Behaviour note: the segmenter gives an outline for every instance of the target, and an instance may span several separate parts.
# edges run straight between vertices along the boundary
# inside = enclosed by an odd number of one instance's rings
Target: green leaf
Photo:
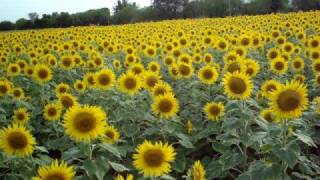
[[[195,148],[194,147],[189,138],[190,137],[188,137],[185,135],[181,133],[178,133],[176,134],[179,139],[180,137],[179,142],[180,144],[185,147],[191,149]]]
[[[111,145],[106,143],[102,143],[101,145],[100,143],[100,146],[108,151],[114,155],[119,158],[121,158],[121,154],[117,148]]]
[[[274,149],[273,152],[275,155],[277,157],[288,164],[292,169],[293,167],[296,163],[298,159],[298,157],[292,150],[288,150],[284,148],[280,148],[282,149]]]
[[[129,171],[129,169],[121,164],[116,163],[114,162],[108,161],[108,162],[115,171],[120,172]]]
[[[295,136],[304,143],[310,146],[316,147],[316,145],[313,141],[312,138],[306,135],[298,133],[293,133],[294,137]]]
[[[226,151],[230,150],[230,146],[225,145],[219,142],[212,142],[212,148],[216,151],[221,153],[225,153]]]
[[[181,173],[184,172],[186,165],[186,160],[185,156],[182,152],[178,152],[180,153],[177,153],[177,155],[176,159],[173,164],[172,166],[174,170]]]

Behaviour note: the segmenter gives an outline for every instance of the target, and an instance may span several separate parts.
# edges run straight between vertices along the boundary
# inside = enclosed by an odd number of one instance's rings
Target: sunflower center
[[[229,82],[229,86],[231,91],[236,94],[241,94],[245,92],[247,88],[247,86],[244,80],[240,78],[236,77],[232,77]]]
[[[71,66],[72,60],[68,58],[65,58],[62,62],[65,67],[67,67]]]
[[[108,138],[113,139],[114,139],[115,136],[113,132],[111,131],[107,131],[105,134]]]
[[[86,133],[92,131],[96,126],[96,120],[93,114],[86,112],[81,112],[76,115],[74,124],[77,130],[83,133]]]
[[[5,94],[9,91],[8,90],[7,86],[3,85],[0,85],[0,93]]]
[[[52,108],[54,107],[48,109],[48,115],[50,116],[54,116],[58,113],[57,112],[56,108]]]
[[[203,76],[205,79],[209,79],[213,78],[214,75],[212,71],[208,69],[203,72]]]
[[[142,71],[141,68],[137,67],[135,67],[131,70],[136,74],[141,74]]]
[[[111,80],[109,76],[105,74],[101,75],[98,77],[98,79],[100,84],[102,85],[106,85],[110,84]]]
[[[151,167],[157,167],[161,166],[165,159],[164,160],[164,155],[162,151],[160,150],[154,149],[150,149],[152,150],[148,150],[144,155],[144,159],[147,165]]]
[[[320,63],[319,63],[315,65],[315,70],[319,72],[320,70]]]
[[[137,85],[137,83],[135,79],[130,77],[128,78],[126,78],[124,82],[124,87],[125,85],[126,89],[135,89]]]
[[[272,117],[271,113],[267,113],[265,114],[264,115],[264,119],[269,122],[272,122]]]
[[[38,73],[39,78],[44,79],[46,79],[47,78],[49,74],[47,70],[43,69],[40,69]]]
[[[249,45],[250,41],[248,40],[250,39],[244,38],[241,40],[241,44],[244,46],[245,46]]]
[[[179,71],[181,75],[185,76],[189,75],[191,71],[189,66],[185,65],[180,65],[179,67]]]
[[[228,67],[227,71],[231,73],[236,72],[234,71],[239,71],[240,73],[241,68],[239,63],[235,62],[233,63],[231,63]]]
[[[166,91],[165,88],[159,87],[160,88],[156,88],[155,91],[155,95],[161,95],[165,94]]]
[[[152,76],[152,77],[147,78],[147,85],[150,87],[154,87],[157,82],[158,82],[157,78],[156,78]]]
[[[279,94],[277,101],[277,103],[280,109],[284,111],[291,111],[296,109],[297,108],[298,108],[301,103],[301,95],[297,92],[293,90],[287,90]]]
[[[254,74],[254,70],[252,68],[248,68],[246,71],[246,74],[250,75],[250,76]]]
[[[11,148],[12,147],[14,149],[22,149],[26,147],[28,143],[28,139],[27,138],[23,133],[19,132],[12,132],[14,133],[10,133],[8,137],[8,142]]]
[[[68,109],[68,108],[73,106],[74,104],[74,102],[71,98],[67,96],[63,96],[61,100],[62,105],[66,108]]]
[[[14,66],[12,68],[11,66],[11,70],[14,74],[15,73],[18,71],[18,68]]]
[[[273,51],[270,53],[270,58],[273,59],[274,59],[278,56],[277,52]]]
[[[219,115],[220,111],[220,108],[217,106],[214,105],[209,108],[209,113],[214,116],[215,116]]]
[[[25,117],[24,113],[18,113],[17,115],[17,119],[21,121],[22,121],[26,118]]]
[[[165,113],[170,112],[173,107],[173,103],[169,100],[168,99],[164,99],[159,102],[159,106],[158,106],[160,111]]]
[[[275,68],[276,70],[280,70],[284,69],[284,65],[283,62],[276,62],[275,64]]]
[[[21,96],[21,92],[19,90],[15,90],[13,93],[15,97],[20,97]]]
[[[267,92],[272,92],[270,91],[276,90],[276,86],[273,84],[269,84],[266,88]]]
[[[152,65],[151,67],[151,71],[155,72],[155,71],[159,70],[158,69],[156,65]]]
[[[301,66],[301,62],[297,61],[294,62],[294,67],[296,68],[300,68]]]
[[[53,173],[49,175],[44,179],[46,180],[66,180],[66,176],[65,178],[64,174],[58,172],[54,172],[56,173]]]

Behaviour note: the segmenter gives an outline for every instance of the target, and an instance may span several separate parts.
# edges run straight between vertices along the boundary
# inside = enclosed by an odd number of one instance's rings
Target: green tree
[[[4,21],[0,22],[0,31],[4,31],[13,30],[15,29],[15,24],[9,21]]]
[[[292,0],[292,5],[295,10],[301,10],[305,11],[317,9],[320,9],[320,0]]]
[[[188,4],[188,0],[154,0],[153,3],[153,5],[156,11],[157,17],[160,19],[173,19],[181,16],[183,11],[183,10],[186,5]]]

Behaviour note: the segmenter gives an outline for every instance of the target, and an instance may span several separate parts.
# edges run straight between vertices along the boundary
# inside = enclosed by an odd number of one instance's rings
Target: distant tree
[[[181,15],[185,6],[187,5],[189,1],[187,0],[154,0],[153,3],[153,5],[156,11],[157,17],[160,19],[173,19],[179,17],[179,15]]]
[[[137,22],[148,21],[152,21],[156,19],[156,14],[155,9],[151,6],[147,7],[146,7],[139,9],[137,9],[137,11],[132,20],[132,21]]]
[[[25,29],[29,29],[32,28],[32,24],[33,25],[31,21],[23,18],[22,18],[16,21],[16,29],[21,30]]]
[[[113,15],[112,19],[112,23],[115,24],[122,24],[134,22],[134,17],[137,15],[138,11],[138,7],[135,5],[131,4],[122,9]]]
[[[58,24],[58,27],[68,27],[72,26],[72,19],[68,12],[61,12],[58,16],[56,20]]]
[[[0,22],[0,31],[5,31],[14,30],[15,28],[15,24],[9,21],[4,21]]]
[[[292,5],[295,10],[301,10],[305,11],[317,9],[320,9],[320,0],[292,0]]]
[[[118,0],[117,3],[117,4],[114,8],[114,13],[116,13],[120,11],[124,8],[128,6],[129,5],[131,4],[127,1],[129,0]]]
[[[194,18],[204,16],[204,13],[202,7],[203,7],[202,5],[203,3],[204,2],[196,0],[198,1],[192,1],[185,6],[183,12],[183,17],[186,18]]]
[[[34,23],[39,17],[39,15],[35,12],[31,12],[33,13],[29,13],[28,16],[32,23]]]

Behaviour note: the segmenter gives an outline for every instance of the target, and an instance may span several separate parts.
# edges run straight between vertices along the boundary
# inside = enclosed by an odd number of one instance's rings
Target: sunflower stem
[[[285,148],[287,141],[287,121],[286,119],[282,121],[282,147]],[[286,163],[282,160],[281,164],[282,174],[282,180],[286,179],[285,178],[286,170]]]

